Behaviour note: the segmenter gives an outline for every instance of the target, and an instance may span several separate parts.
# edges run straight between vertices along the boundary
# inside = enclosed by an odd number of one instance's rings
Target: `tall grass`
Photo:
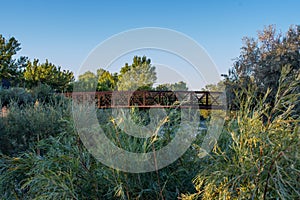
[[[11,124],[7,127],[15,128],[17,134],[25,134],[25,124],[33,125],[32,130],[26,137],[32,137],[32,142],[30,148],[25,151],[11,152],[1,156],[0,163],[0,192],[3,199],[119,199],[176,199],[183,191],[196,192],[191,180],[196,174],[196,169],[200,160],[195,152],[191,149],[182,157],[174,163],[163,169],[152,172],[137,174],[126,173],[106,166],[95,159],[88,151],[82,143],[74,128],[74,123],[68,114],[67,109],[60,105],[51,106],[45,105],[41,105],[37,113],[34,107],[10,108],[10,113],[7,119],[21,119],[25,120],[15,127]],[[108,121],[99,119],[101,128],[105,130],[106,135],[118,146],[134,152],[145,152],[153,150],[152,147],[159,149],[171,140],[171,136],[175,130],[170,124],[165,125],[164,129],[165,131],[164,136],[154,136],[147,139],[137,139],[126,134],[116,123],[118,119],[111,116]],[[38,133],[40,136],[38,141],[36,137]],[[61,112],[60,108],[66,111]]]
[[[279,199],[300,199],[300,140],[299,117],[293,108],[299,104],[299,95],[293,92],[299,85],[299,80],[292,82],[286,82],[283,75],[273,106],[267,103],[269,92],[262,98],[257,98],[255,94],[256,88],[250,88],[237,95],[239,99],[240,110],[228,117],[221,135],[212,152],[207,156],[203,157],[203,151],[200,147],[202,141],[206,134],[206,130],[202,130],[186,153],[173,163],[162,169],[145,173],[127,173],[105,166],[91,155],[82,143],[79,136],[75,130],[74,118],[71,117],[71,105],[66,101],[60,101],[56,103],[42,103],[34,108],[32,104],[25,106],[10,104],[8,117],[0,118],[0,140],[1,144],[0,163],[0,199],[151,199]],[[127,134],[125,130],[129,128],[126,114],[112,115],[111,110],[97,111],[98,128],[102,128],[109,139],[117,146],[132,152],[146,152],[161,148],[169,143],[173,138],[178,128],[176,125],[180,120],[177,112],[167,111],[165,121],[157,124],[156,130],[160,130],[162,134],[155,134],[149,138],[136,138]],[[145,113],[138,113],[133,109],[130,113],[136,123],[146,125],[151,122],[142,120]],[[79,107],[76,114],[84,114],[85,106]]]
[[[41,140],[50,136],[54,136],[61,132],[66,131],[66,125],[70,119],[70,109],[66,102],[62,101],[58,101],[51,104],[44,104],[40,103],[35,105],[31,104],[26,104],[21,107],[13,102],[11,102],[8,108],[8,114],[4,117],[0,117],[0,128],[1,132],[0,143],[0,149],[4,154],[15,155],[28,149],[34,147],[37,142]]]
[[[256,88],[251,88],[243,91],[238,95],[240,108],[230,120],[224,130],[222,137],[227,139],[221,141],[217,144],[207,160],[203,165],[194,181],[197,192],[192,194],[183,194],[181,199],[300,199],[300,131],[299,127],[300,119],[294,109],[299,103],[299,94],[292,92],[300,86],[299,78],[291,82],[286,81],[283,73],[277,93],[274,105],[270,105],[265,101],[269,96],[269,90],[262,99],[258,99],[254,96]]]

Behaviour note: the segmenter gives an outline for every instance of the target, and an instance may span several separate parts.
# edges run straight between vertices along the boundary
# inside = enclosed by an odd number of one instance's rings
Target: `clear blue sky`
[[[274,24],[284,32],[293,24],[300,24],[300,0],[232,0],[222,1],[212,0],[178,1],[174,0],[170,1],[157,0],[145,1],[137,0],[127,1],[123,0],[117,1],[104,1],[46,0],[0,0],[1,11],[0,33],[7,38],[13,36],[21,42],[22,48],[20,55],[27,55],[30,59],[37,58],[44,62],[46,58],[53,63],[76,72],[91,50],[104,40],[113,35],[129,29],[145,27],[160,27],[172,29],[183,33],[191,37],[204,47],[214,61],[221,73],[225,73],[232,64],[232,59],[238,56],[242,45],[242,36],[248,36],[255,37],[258,30],[262,30],[266,25]]]

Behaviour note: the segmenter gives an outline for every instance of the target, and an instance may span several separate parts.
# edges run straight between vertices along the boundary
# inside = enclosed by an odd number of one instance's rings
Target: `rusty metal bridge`
[[[227,108],[225,94],[222,92],[196,91],[103,91],[99,92],[81,92],[65,93],[65,96],[71,98],[77,102],[95,102],[96,106],[100,109],[113,108],[130,108],[134,107],[143,108],[181,108],[204,109],[209,110],[213,109],[222,110]]]

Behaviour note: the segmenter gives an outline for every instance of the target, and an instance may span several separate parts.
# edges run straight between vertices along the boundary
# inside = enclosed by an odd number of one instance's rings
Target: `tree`
[[[13,37],[12,37],[7,40],[0,34],[0,81],[1,79],[3,83],[8,81],[12,84],[14,85],[18,85],[23,79],[22,73],[26,63],[27,58],[22,56],[17,59],[12,58],[17,54],[17,52],[21,50],[20,43]]]
[[[221,81],[220,81],[216,84],[211,84],[205,85],[205,87],[201,90],[212,92],[221,92],[225,90],[225,86],[224,82],[226,81],[223,80]]]
[[[95,74],[92,72],[88,71],[81,75],[80,75],[78,80],[75,84],[78,91],[112,91],[116,88],[116,84],[118,80],[118,78],[117,74],[112,74],[105,70],[101,68],[97,70],[97,74]]]
[[[158,85],[155,89],[158,91],[165,91],[169,90],[174,91],[187,91],[188,89],[188,88],[185,82],[181,81],[175,83],[169,84],[171,83],[162,84]]]
[[[146,58],[146,56],[140,57],[136,56],[133,58],[133,62],[130,66],[126,63],[124,67],[122,68],[121,69],[118,82],[117,85],[118,90],[147,90],[152,89],[153,85],[155,82],[157,78],[156,76],[155,67],[151,65],[151,60]]]
[[[116,88],[116,84],[118,80],[117,78],[117,74],[114,75],[105,70],[101,68],[97,70],[97,76],[98,80],[97,87],[97,91],[112,91]]]
[[[68,70],[61,70],[61,66],[57,67],[53,64],[49,62],[48,61],[47,59],[45,63],[39,64],[39,59],[36,59],[32,62],[28,61],[27,64],[24,74],[24,77],[30,88],[34,87],[40,84],[46,84],[56,91],[59,92],[65,91],[69,87],[70,83],[74,80],[74,76],[72,72]]]
[[[75,82],[74,85],[76,89],[76,91],[95,91],[97,87],[97,77],[93,72],[89,71],[86,72],[78,77],[78,81]]]
[[[267,27],[262,31],[258,33],[258,39],[248,38],[244,38],[244,45],[241,49],[241,53],[234,63],[232,68],[230,70],[226,80],[227,89],[232,97],[232,90],[237,90],[248,87],[246,85],[253,84],[257,86],[257,95],[262,96],[268,89],[271,89],[271,94],[268,101],[272,103],[278,89],[279,80],[283,68],[288,67],[291,69],[285,81],[291,81],[295,79],[300,72],[300,26],[291,26],[285,35],[276,32],[276,27],[271,25]],[[300,89],[294,92],[300,92]]]

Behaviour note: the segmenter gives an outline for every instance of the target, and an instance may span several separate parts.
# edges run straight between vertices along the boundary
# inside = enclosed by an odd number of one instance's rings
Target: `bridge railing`
[[[84,101],[92,102],[94,101],[97,107],[101,109],[108,108],[129,108],[133,107],[146,108],[162,108],[160,107],[167,108],[178,107],[182,108],[205,109],[226,109],[226,105],[225,94],[222,92],[196,91],[102,91],[100,92],[81,92],[65,93],[65,97],[70,97],[77,102],[86,102]]]

